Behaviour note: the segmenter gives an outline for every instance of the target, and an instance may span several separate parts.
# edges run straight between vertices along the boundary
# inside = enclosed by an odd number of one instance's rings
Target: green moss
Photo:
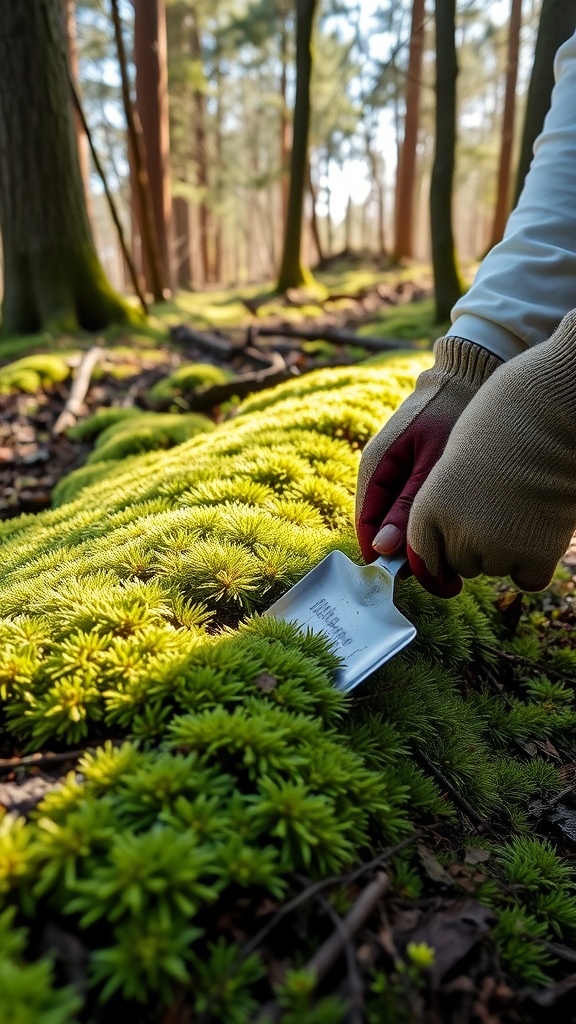
[[[45,354],[29,355],[5,366],[0,369],[0,394],[4,395],[19,392],[33,394],[41,389],[66,380],[70,374],[70,370],[64,358],[58,354]]]
[[[51,495],[51,503],[54,508],[73,500],[84,488],[125,468],[125,460],[110,460],[82,466],[60,479],[54,488]]]
[[[573,741],[575,708],[572,687],[534,669],[506,701],[491,685],[502,643],[492,581],[474,581],[452,602],[438,602],[412,581],[397,584],[397,602],[418,625],[418,641],[383,668],[352,698],[341,695],[331,683],[337,663],[326,639],[258,614],[335,547],[358,557],[351,519],[359,450],[406,394],[429,356],[402,357],[379,366],[321,371],[246,400],[235,418],[170,449],[122,458],[122,433],[135,431],[136,417],[98,434],[99,455],[115,444],[115,462],[88,467],[103,474],[60,508],[0,525],[0,707],[6,751],[90,745],[74,773],[42,801],[28,822],[5,817],[0,828],[0,904],[30,916],[52,914],[87,947],[92,1000],[116,999],[134,1017],[136,1002],[146,1003],[149,1018],[158,1021],[179,986],[196,1013],[209,1005],[222,1024],[249,1017],[267,990],[257,958],[242,963],[224,922],[242,906],[242,921],[257,919],[257,908],[290,896],[296,871],[314,879],[341,872],[434,819],[447,818],[456,845],[469,843],[469,824],[460,829],[460,800],[500,835],[490,840],[490,874],[477,896],[505,913],[497,939],[510,972],[521,973],[523,930],[535,925],[542,940],[523,975],[527,982],[545,975],[547,960],[541,943],[555,933],[568,942],[576,923],[572,876],[551,848],[530,836],[526,816],[528,800],[560,789],[560,773],[542,757],[526,755],[522,746],[530,738]],[[416,891],[422,881],[412,862],[398,870],[398,885]],[[338,1019],[332,1002],[325,1007],[328,1019]]]
[[[214,425],[207,417],[193,413],[180,415],[176,414],[147,412],[124,417],[113,422],[98,434],[94,450],[89,457],[88,464],[118,460],[130,455],[160,449],[167,449],[175,445],[179,445],[200,433],[205,433],[213,430]]]
[[[113,407],[103,407],[74,426],[68,429],[67,434],[72,440],[93,440],[109,427],[136,416],[141,415],[141,410],[133,407],[125,408],[115,406]]]
[[[220,367],[204,363],[185,363],[170,375],[155,384],[148,393],[148,398],[151,404],[169,405],[186,393],[194,390],[195,388],[223,383],[231,378],[231,374]]]

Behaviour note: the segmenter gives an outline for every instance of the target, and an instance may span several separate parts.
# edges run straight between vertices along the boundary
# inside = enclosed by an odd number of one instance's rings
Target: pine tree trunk
[[[45,329],[53,333],[72,332],[81,327],[97,331],[114,321],[126,322],[136,316],[109,285],[96,253],[88,218],[71,106],[63,0],[28,0],[24,3],[0,0],[0,226],[2,231],[5,266],[2,334],[27,333]]]
[[[301,259],[302,222],[304,199],[307,178],[309,125],[310,121],[310,87],[312,67],[312,34],[317,0],[297,0],[296,23],[296,89],[290,174],[289,208],[284,238],[283,254],[277,287],[279,291],[298,287],[308,282],[310,278],[309,272],[305,272]]]
[[[462,286],[457,266],[452,225],[452,198],[456,136],[456,79],[458,73],[455,42],[455,0],[436,0],[435,10],[436,42],[436,125],[435,151],[431,180],[430,201],[432,257],[435,287],[436,319],[442,321],[448,319],[453,306],[462,293]]]
[[[513,206],[517,204],[532,158],[534,144],[543,127],[545,117],[550,106],[552,89],[554,84],[553,64],[555,55],[559,46],[572,35],[576,26],[576,0],[542,0],[542,4],[532,72],[529,86],[516,180]]]
[[[290,120],[288,115],[287,86],[288,43],[286,26],[283,21],[281,28],[280,45],[281,73],[280,78],[280,102],[281,106],[280,123],[280,150],[281,186],[282,232],[286,230],[289,196],[289,162],[291,141],[290,136]]]
[[[425,0],[413,0],[408,71],[406,87],[406,109],[403,142],[401,148],[397,179],[395,210],[395,230],[394,259],[413,258],[413,233],[416,156],[418,133],[421,86],[421,70],[424,39]]]
[[[156,228],[149,183],[144,136],[138,112],[133,106],[130,94],[130,87],[119,7],[119,0],[110,0],[113,26],[120,74],[122,99],[127,129],[133,223],[133,251],[140,251],[140,264],[155,301],[161,302],[164,297],[163,272],[156,233]]]
[[[80,91],[78,83],[78,60],[75,7],[75,0],[64,0],[66,32],[69,66],[70,73],[77,95],[80,96]],[[75,104],[73,102],[73,114],[79,157],[81,173],[83,182],[88,212],[91,216],[91,201],[89,183],[89,148],[87,136]]]
[[[190,289],[192,285],[191,235],[190,230],[190,218],[189,205],[186,199],[182,197],[175,197],[173,204],[175,243],[175,256],[174,261],[177,287],[184,289]]]
[[[147,169],[161,270],[163,291],[172,289],[171,256],[171,229],[172,209],[170,179],[167,61],[166,17],[164,0],[134,0],[134,59],[136,70],[136,107],[142,128],[146,155]]]
[[[206,147],[206,129],[205,96],[202,87],[195,87],[194,92],[194,119],[196,183],[201,192],[198,209],[200,260],[201,264],[200,269],[201,278],[205,284],[211,279],[211,272],[209,250],[209,236],[210,228],[207,202],[208,180],[207,154]],[[193,60],[199,63],[202,59],[201,40],[196,9],[194,10],[191,34],[191,51]]]
[[[311,233],[316,247],[318,260],[321,263],[324,259],[324,253],[320,233],[316,208],[317,202],[316,190],[314,184],[310,164],[308,167],[308,186],[309,190],[311,207],[310,222]]]
[[[516,94],[522,13],[522,0],[511,0],[511,8],[508,38],[505,96],[501,132],[501,142],[497,182],[497,199],[492,230],[491,247],[495,245],[502,239],[509,210],[510,179],[515,120]]]

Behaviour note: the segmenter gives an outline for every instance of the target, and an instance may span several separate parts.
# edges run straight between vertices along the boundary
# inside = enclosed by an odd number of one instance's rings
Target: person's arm
[[[479,268],[472,286],[453,308],[451,334],[474,341],[506,360],[549,338],[565,314],[576,306],[576,32],[557,52],[555,63],[556,83],[552,94],[551,107],[534,148],[534,157],[516,208],[510,214],[502,241],[489,252]]]
[[[444,450],[445,444],[462,411],[502,360],[506,361],[545,341],[552,333],[563,315],[576,304],[576,34],[559,49],[555,64],[556,80],[552,101],[517,208],[511,213],[503,241],[487,254],[468,293],[456,304],[448,337],[435,344],[436,365],[419,379],[415,392],[366,448],[360,464],[356,508],[357,532],[363,556],[367,560],[405,548],[412,502]],[[458,580],[445,562],[436,581],[423,563],[414,557],[414,572],[426,588],[447,597],[459,590]],[[459,378],[473,351],[484,352],[477,373],[464,372],[466,387],[462,389]],[[441,382],[441,399],[431,396],[430,386],[435,387]]]
[[[407,550],[410,565],[418,579],[441,578],[445,585],[457,585],[458,578],[480,575],[509,576],[522,590],[537,591],[547,587],[576,527],[576,309],[567,315],[549,340],[530,349],[499,367],[467,406],[452,431],[444,452],[415,498],[409,521]]]

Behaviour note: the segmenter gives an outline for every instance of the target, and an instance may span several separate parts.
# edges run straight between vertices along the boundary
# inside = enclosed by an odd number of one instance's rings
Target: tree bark
[[[168,98],[166,16],[164,0],[134,0],[134,59],[136,71],[136,108],[142,128],[146,155],[147,169],[158,250],[161,266],[163,292],[172,289],[171,252],[171,232],[172,210],[170,175],[170,158]]]
[[[397,178],[395,210],[395,239],[393,256],[395,260],[413,257],[413,236],[416,157],[420,106],[422,57],[424,42],[425,0],[413,0],[408,71],[406,87],[406,108],[403,143],[401,147]]]
[[[511,8],[508,37],[506,79],[504,106],[501,131],[501,142],[497,182],[497,198],[490,247],[496,245],[503,237],[510,204],[510,180],[515,121],[516,93],[522,12],[522,0],[511,0]]]
[[[209,235],[210,229],[207,196],[209,182],[207,160],[205,97],[203,89],[198,85],[194,90],[194,120],[196,179],[196,183],[201,192],[198,209],[200,258],[201,262],[200,270],[202,282],[206,283],[212,278],[209,249]],[[197,12],[194,8],[191,32],[191,50],[193,60],[197,62],[199,66],[202,59],[201,38]],[[196,79],[200,78],[197,73]]]
[[[65,18],[70,76],[78,97],[81,96],[78,81],[78,59],[75,10],[75,0],[64,0],[65,8]],[[91,216],[91,201],[89,183],[89,146],[87,136],[82,121],[75,103],[73,103],[73,112],[79,156],[80,167],[85,193],[88,212]]]
[[[289,192],[289,162],[291,142],[290,135],[291,124],[288,114],[287,89],[288,41],[288,36],[285,22],[283,18],[280,33],[280,59],[281,63],[280,86],[280,102],[281,106],[280,119],[280,150],[281,186],[282,232],[285,233],[288,214]]]
[[[453,306],[462,293],[461,281],[457,266],[452,223],[452,198],[456,136],[456,79],[458,74],[455,40],[455,0],[436,0],[435,11],[436,41],[436,125],[435,151],[431,180],[430,201],[432,257],[435,287],[436,318],[438,322],[448,319]]]
[[[133,196],[133,207],[139,229],[142,254],[142,263],[149,280],[150,287],[155,301],[160,302],[164,299],[163,284],[163,273],[158,248],[146,161],[146,154],[142,128],[138,114],[131,101],[125,52],[117,0],[111,0],[111,9],[121,80],[122,99],[127,126],[131,184]]]
[[[310,280],[309,272],[305,271],[301,258],[302,220],[308,161],[308,141],[310,117],[310,87],[313,57],[312,50],[312,34],[317,0],[297,0],[296,21],[296,88],[290,173],[290,185],[288,214],[284,237],[283,253],[277,287],[279,291],[285,291],[289,288],[301,286]]]
[[[515,188],[513,206],[517,204],[532,158],[534,144],[543,127],[545,117],[549,109],[554,81],[553,63],[556,52],[560,45],[572,35],[576,26],[576,0],[542,0],[542,5],[533,65],[528,93]]]
[[[4,251],[3,334],[29,333],[43,329],[55,334],[79,329],[100,330],[112,321],[129,322],[137,317],[110,286],[97,256],[89,224],[72,113],[64,15],[62,0],[28,0],[24,3],[0,0],[0,221]]]
[[[316,190],[314,184],[310,164],[308,161],[308,186],[310,197],[311,210],[310,213],[310,226],[313,239],[316,247],[318,260],[320,262],[324,261],[324,253],[320,233],[316,208],[317,200]]]
[[[192,287],[193,276],[192,271],[190,220],[190,213],[188,201],[182,197],[175,197],[173,204],[175,244],[175,259],[174,257],[176,282],[179,288],[188,289]]]

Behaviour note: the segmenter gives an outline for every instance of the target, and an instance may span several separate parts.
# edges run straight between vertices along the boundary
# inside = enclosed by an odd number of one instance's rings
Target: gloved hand
[[[419,376],[415,389],[377,435],[366,446],[361,459],[356,497],[356,529],[363,557],[368,562],[373,561],[378,553],[390,554],[405,545],[409,516],[414,498],[443,451],[451,431],[462,412],[482,385],[502,362],[499,358],[474,343],[454,337],[443,337],[434,345],[435,365]],[[442,596],[452,596],[460,590],[461,583],[455,574],[450,572],[444,580],[442,564],[438,562],[439,577],[435,582],[419,572],[420,581]],[[419,571],[424,569],[418,560]]]
[[[523,590],[536,591],[547,587],[576,527],[576,309],[567,315],[549,340],[526,351],[498,368],[465,409],[449,437],[446,449],[416,497],[409,522],[410,565],[420,581],[449,570],[467,578],[482,574],[509,576]]]

